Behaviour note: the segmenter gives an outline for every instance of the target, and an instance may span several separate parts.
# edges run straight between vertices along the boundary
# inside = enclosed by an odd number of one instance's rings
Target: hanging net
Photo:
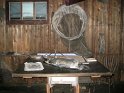
[[[80,6],[76,5],[66,6],[67,5],[62,5],[55,13],[53,17],[52,18],[52,23],[53,29],[61,38],[65,46],[69,47],[70,52],[74,52],[82,56],[86,56],[88,57],[92,55],[92,54],[88,49],[86,45],[86,41],[85,38],[84,33],[86,26],[87,21],[87,17],[84,11]]]

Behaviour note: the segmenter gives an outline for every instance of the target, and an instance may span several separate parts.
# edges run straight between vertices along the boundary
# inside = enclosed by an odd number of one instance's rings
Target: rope
[[[83,33],[85,30],[87,21],[87,17],[85,11],[79,6],[75,4],[74,5],[66,6],[67,5],[62,5],[55,13],[52,18],[52,25],[55,30],[56,33],[63,38],[64,38],[68,40],[74,40],[80,37],[80,35],[81,37]],[[67,14],[72,14],[70,13],[74,14],[72,13],[79,15],[80,19],[81,21],[82,19],[82,25],[80,33],[78,35],[71,37],[72,36],[67,36],[60,31],[59,31],[58,27],[61,21],[62,17],[66,15]]]
[[[99,36],[99,52],[100,54],[104,54],[105,50],[105,38],[103,33],[100,33]]]

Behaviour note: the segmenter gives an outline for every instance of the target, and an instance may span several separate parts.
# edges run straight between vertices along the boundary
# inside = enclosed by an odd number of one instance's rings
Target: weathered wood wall
[[[49,3],[49,23],[47,24],[39,25],[41,24],[33,25],[17,25],[19,24],[13,25],[6,25],[5,22],[0,26],[5,26],[5,28],[3,27],[1,29],[1,35],[2,37],[0,49],[1,51],[5,50],[3,51],[7,51],[24,52],[50,52],[52,51],[53,53],[55,48],[56,50],[65,52],[68,51],[66,47],[64,47],[64,46],[61,42],[61,41],[57,35],[51,31],[51,19],[53,11],[55,12],[60,5],[62,1],[58,0],[59,1],[50,0]],[[1,2],[3,3],[2,0]],[[4,18],[3,22],[4,20],[5,20]],[[56,3],[57,2],[59,3]]]
[[[49,0],[49,22],[50,23],[41,25],[42,24],[32,25],[17,25],[19,24],[13,25],[6,25],[5,22],[5,17],[0,25],[2,27],[0,28],[1,34],[1,39],[0,51],[6,51],[25,52],[50,52],[55,50],[53,49],[55,49],[61,52],[68,52],[68,48],[65,47],[62,43],[58,36],[53,32],[52,33],[51,24],[51,19],[53,15],[54,12],[63,4],[63,0]],[[118,54],[120,53],[121,45],[120,47],[121,42],[120,39],[122,39],[121,18],[121,0],[111,0],[107,3],[103,3],[99,2],[96,0],[86,0],[79,3],[78,4],[86,11],[88,18],[88,25],[86,31],[86,37],[87,43],[89,47],[94,54],[97,54],[99,50],[98,42],[99,44],[99,34],[102,33],[104,34],[105,38],[105,53],[108,54]],[[1,7],[3,6],[4,8],[4,0],[1,0]]]
[[[77,3],[78,4],[84,9],[88,17],[88,23],[87,28],[85,32],[87,44],[89,48],[93,53],[93,54],[96,58],[99,54],[99,38],[100,34],[103,34],[105,38],[105,53],[102,55],[117,55],[121,56],[119,61],[117,62],[124,64],[124,17],[123,7],[124,5],[120,3],[124,1],[122,0],[109,0],[109,2],[108,3],[104,3],[100,2],[97,0],[87,0]],[[47,24],[26,25],[17,25],[19,24],[13,25],[6,25],[5,14],[4,16],[0,22],[0,51],[5,51],[24,52],[54,52],[55,49],[58,52],[69,52],[69,48],[64,45],[58,35],[57,35],[52,31],[51,22],[52,17],[56,10],[63,4],[64,4],[63,0],[49,0],[49,23]],[[0,7],[3,7],[5,10],[5,0],[0,0]],[[122,66],[121,69],[123,68]]]
[[[121,48],[121,54],[123,55],[121,59],[122,59],[121,64],[121,81],[124,81],[124,0],[121,0],[121,20],[122,18],[121,22],[122,20],[121,25],[121,33],[122,31],[121,36],[121,40],[120,38],[121,42],[121,46],[120,44]]]

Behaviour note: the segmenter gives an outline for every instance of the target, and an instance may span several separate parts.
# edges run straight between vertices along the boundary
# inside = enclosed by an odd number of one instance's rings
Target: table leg
[[[50,93],[50,86],[47,82],[46,87],[46,89],[47,93]]]
[[[75,93],[80,93],[80,87],[78,83],[75,87]]]

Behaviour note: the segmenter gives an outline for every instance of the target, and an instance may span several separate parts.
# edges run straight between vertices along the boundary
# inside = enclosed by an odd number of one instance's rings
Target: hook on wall
[[[2,7],[0,7],[0,20],[1,24],[4,16],[4,10],[6,10]]]
[[[97,0],[100,2],[104,3],[108,3],[110,1],[108,0]]]
[[[64,1],[66,5],[71,5],[82,1],[86,1],[84,0],[64,0]]]

